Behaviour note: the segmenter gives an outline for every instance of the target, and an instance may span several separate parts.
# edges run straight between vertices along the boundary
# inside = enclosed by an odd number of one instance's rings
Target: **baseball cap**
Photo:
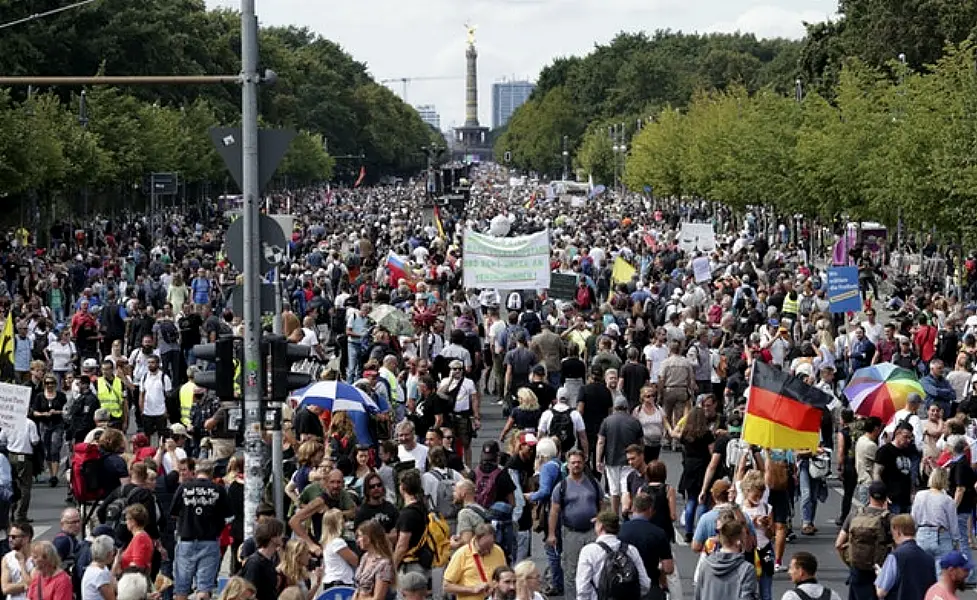
[[[90,358],[83,361],[82,366],[83,369],[98,369],[98,363],[94,358]]]
[[[768,321],[768,325],[775,327],[779,326],[780,322],[778,319],[774,318]]]
[[[535,375],[544,375],[546,374],[546,370],[545,366],[541,364],[538,364],[533,367],[532,372]]]
[[[974,563],[958,550],[954,550],[944,555],[940,560],[940,566],[942,569],[953,568],[963,568],[967,570],[973,570],[974,566]]]
[[[884,483],[880,481],[873,481],[869,487],[869,496],[874,499],[879,500],[885,500],[887,497],[887,489]]]
[[[525,432],[519,435],[519,443],[531,446],[536,446],[539,440],[534,433],[530,432]]]
[[[498,442],[494,440],[491,440],[484,443],[482,447],[482,456],[498,456],[501,451],[500,446]]]
[[[180,436],[187,437],[187,429],[183,424],[179,423],[174,423],[176,424],[171,425],[170,429],[172,436]]]
[[[93,536],[97,537],[105,535],[113,539],[116,548],[118,549],[123,546],[122,542],[116,537],[114,529],[111,525],[103,524],[94,528],[92,532]]]

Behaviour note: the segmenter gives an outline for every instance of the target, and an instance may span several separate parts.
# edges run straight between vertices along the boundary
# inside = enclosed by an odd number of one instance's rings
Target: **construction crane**
[[[461,76],[425,76],[423,77],[405,77],[382,79],[379,82],[384,85],[398,82],[402,84],[402,98],[405,103],[408,101],[408,83],[415,81],[426,81],[449,80],[461,80],[465,78]]]

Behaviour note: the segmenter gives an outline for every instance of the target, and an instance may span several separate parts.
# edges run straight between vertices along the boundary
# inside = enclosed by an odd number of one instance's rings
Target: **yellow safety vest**
[[[800,296],[797,297],[799,299],[791,300],[789,296],[785,296],[783,303],[782,310],[783,313],[789,313],[795,315],[795,316],[799,314],[799,300]]]
[[[122,380],[118,377],[114,378],[110,387],[107,383],[104,377],[99,377],[97,381],[97,395],[101,408],[105,408],[114,419],[121,419],[123,415],[124,396],[122,386]]]
[[[193,381],[189,381],[181,386],[179,395],[181,411],[181,422],[188,427],[190,426],[190,415],[196,386]]]

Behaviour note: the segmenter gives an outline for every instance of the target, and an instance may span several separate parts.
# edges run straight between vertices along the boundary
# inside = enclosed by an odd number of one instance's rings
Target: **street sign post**
[[[259,214],[257,219],[258,225],[258,276],[265,274],[273,270],[283,261],[287,254],[288,247],[284,232],[276,220],[268,216]],[[245,266],[245,225],[243,218],[234,221],[229,228],[226,237],[228,257],[232,263],[248,276]]]
[[[297,135],[296,131],[288,129],[259,129],[258,134],[258,144],[261,149],[258,159],[258,184],[259,192],[264,190],[287,152],[292,141]],[[210,137],[215,147],[222,158],[229,172],[239,187],[243,189],[244,168],[243,164],[241,146],[243,138],[241,128],[215,127],[209,130]]]

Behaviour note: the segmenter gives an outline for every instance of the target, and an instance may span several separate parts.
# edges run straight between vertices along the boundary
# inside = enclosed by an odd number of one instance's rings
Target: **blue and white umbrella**
[[[298,406],[318,406],[328,413],[344,411],[349,412],[372,413],[379,412],[379,408],[370,396],[353,386],[341,381],[320,381],[295,392],[291,397],[297,401]]]

